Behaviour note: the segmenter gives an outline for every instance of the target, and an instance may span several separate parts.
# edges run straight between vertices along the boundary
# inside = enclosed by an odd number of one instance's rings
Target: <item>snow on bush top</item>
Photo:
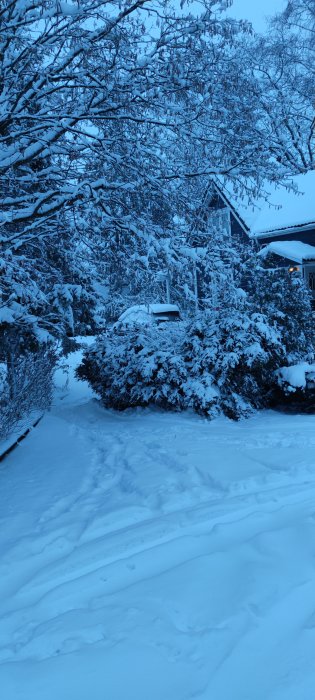
[[[291,366],[285,367],[280,368],[277,372],[277,374],[281,385],[283,382],[289,386],[288,390],[293,392],[298,389],[305,389],[307,385],[307,381],[311,379],[312,383],[315,379],[315,364],[310,364],[306,362],[302,362]]]

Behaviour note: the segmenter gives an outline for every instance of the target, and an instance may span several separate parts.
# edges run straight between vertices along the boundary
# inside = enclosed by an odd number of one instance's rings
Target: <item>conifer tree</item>
[[[314,327],[312,313],[311,297],[299,270],[290,272],[287,264],[279,267],[279,259],[270,256],[265,260],[259,255],[252,254],[248,259],[244,268],[247,288],[253,305],[261,313],[268,316],[269,321],[276,327],[281,337],[285,355],[285,365],[312,357],[314,350]]]

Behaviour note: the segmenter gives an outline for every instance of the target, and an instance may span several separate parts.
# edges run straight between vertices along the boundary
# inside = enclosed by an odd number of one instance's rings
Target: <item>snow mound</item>
[[[310,364],[306,362],[302,362],[292,366],[284,367],[277,371],[277,375],[281,384],[285,383],[290,386],[293,392],[297,389],[304,389],[311,383],[315,382],[315,364]]]

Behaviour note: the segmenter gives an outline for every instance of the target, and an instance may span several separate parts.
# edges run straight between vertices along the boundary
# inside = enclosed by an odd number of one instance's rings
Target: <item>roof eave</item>
[[[254,239],[264,238],[276,236],[283,236],[292,233],[307,231],[315,229],[315,221],[304,224],[299,224],[291,227],[287,227],[279,229],[268,230],[264,231],[260,231],[256,233],[253,231],[250,232],[250,237]]]

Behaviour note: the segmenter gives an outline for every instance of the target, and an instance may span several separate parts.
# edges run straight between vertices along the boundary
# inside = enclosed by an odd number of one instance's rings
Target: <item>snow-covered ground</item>
[[[53,410],[3,462],[0,471],[0,697],[4,700],[256,700],[315,700],[315,416],[296,416],[267,412],[237,424],[221,419],[210,423],[194,415],[136,411],[119,414],[103,410],[86,385],[71,380],[69,387],[59,390]]]

